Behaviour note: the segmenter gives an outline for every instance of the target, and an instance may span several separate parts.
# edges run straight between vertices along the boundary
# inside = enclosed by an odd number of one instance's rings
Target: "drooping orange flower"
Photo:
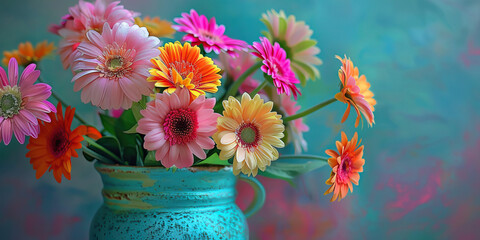
[[[376,101],[373,97],[374,95],[372,91],[370,91],[370,85],[367,81],[364,75],[359,76],[358,68],[354,66],[351,60],[345,56],[344,60],[338,56],[335,57],[343,63],[338,73],[341,83],[341,91],[335,95],[336,99],[348,105],[341,121],[343,123],[348,117],[352,105],[357,113],[357,118],[355,123],[355,127],[358,127],[360,119],[362,119],[361,114],[365,117],[370,127],[374,122],[374,105],[376,105]]]
[[[331,200],[332,202],[338,199],[338,202],[345,197],[349,188],[352,193],[353,189],[352,183],[358,185],[359,179],[360,179],[359,172],[363,172],[363,166],[366,161],[362,158],[364,146],[359,147],[361,140],[359,142],[357,132],[349,142],[345,133],[342,130],[341,137],[341,141],[336,142],[337,151],[330,149],[326,150],[326,154],[330,156],[328,160],[329,165],[333,168],[330,177],[326,182],[327,185],[331,185],[324,195],[334,192]]]
[[[219,73],[220,69],[214,64],[213,60],[200,54],[200,48],[196,46],[192,46],[187,42],[183,45],[178,41],[174,43],[168,43],[163,47],[159,47],[161,52],[158,58],[150,59],[154,66],[150,71],[151,76],[146,80],[155,82],[156,87],[168,88],[164,90],[171,94],[178,88],[187,88],[190,93],[192,101],[200,95],[203,95],[207,92],[214,93],[218,91],[217,87],[221,84],[220,80],[221,76]]]
[[[19,65],[25,66],[31,63],[40,61],[44,57],[52,53],[55,48],[54,43],[49,43],[46,41],[41,42],[36,45],[34,49],[33,45],[27,41],[27,42],[18,44],[18,49],[11,51],[4,51],[4,57],[2,61],[4,65],[7,65],[10,58],[15,57]]]
[[[57,113],[50,113],[51,123],[39,123],[40,131],[38,138],[30,138],[27,148],[30,151],[25,155],[30,158],[30,162],[36,172],[36,179],[40,178],[47,170],[52,171],[56,181],[60,183],[62,178],[62,173],[69,181],[71,178],[71,157],[78,157],[76,150],[82,147],[81,143],[84,139],[83,134],[95,139],[102,137],[99,131],[92,127],[82,125],[71,131],[71,125],[74,115],[75,109],[67,106],[64,119],[60,101],[57,106]]]
[[[136,17],[135,20],[135,24],[141,27],[145,27],[151,36],[155,36],[160,38],[163,37],[169,38],[173,38],[173,34],[176,32],[172,27],[172,23],[168,21],[164,20],[162,20],[158,17],[155,17],[151,18],[148,16],[144,17],[146,18],[141,19],[140,17]]]

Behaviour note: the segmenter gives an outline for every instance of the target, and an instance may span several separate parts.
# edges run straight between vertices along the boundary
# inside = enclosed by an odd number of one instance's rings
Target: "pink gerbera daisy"
[[[26,67],[20,77],[20,81],[18,81],[18,64],[15,58],[11,58],[8,67],[8,78],[4,69],[0,66],[0,143],[3,139],[5,145],[9,144],[11,140],[13,132],[19,143],[23,144],[26,136],[31,136],[37,138],[39,131],[38,119],[48,123],[51,120],[47,113],[56,112],[55,108],[51,103],[47,101],[51,94],[51,87],[45,83],[34,84],[40,74],[40,70],[35,70],[36,64],[31,64]]]
[[[92,30],[87,33],[88,42],[82,42],[78,48],[82,55],[78,57],[72,65],[72,70],[76,73],[72,80],[75,84],[74,91],[82,90],[81,98],[84,103],[90,102],[94,105],[103,109],[120,108],[129,109],[132,103],[140,100],[142,96],[150,94],[155,85],[146,81],[149,74],[148,70],[152,65],[149,60],[161,53],[157,48],[160,42],[157,37],[149,37],[146,28],[141,28],[136,25],[130,26],[126,22],[115,24],[111,29],[108,23],[105,23],[102,34]]]
[[[224,69],[225,73],[229,79],[235,81],[247,70],[256,63],[256,58],[246,51],[234,51],[237,53],[237,57],[234,57],[228,54],[224,53],[219,54],[219,59],[218,64],[221,69]],[[250,76],[244,80],[244,81],[238,89],[241,95],[245,92],[251,93],[260,83],[259,81]]]
[[[186,13],[182,13],[182,18],[177,18],[173,20],[180,25],[171,26],[178,31],[188,33],[181,39],[184,41],[190,41],[193,46],[202,44],[204,49],[207,54],[213,50],[216,54],[218,54],[223,51],[233,56],[237,56],[234,50],[246,50],[247,46],[246,42],[240,40],[232,39],[225,35],[224,36],[225,29],[225,25],[218,26],[214,17],[209,20],[203,15],[199,15],[195,10],[191,9],[190,14]]]
[[[309,131],[309,127],[304,123],[303,118],[299,118],[287,123],[286,128],[288,139],[288,143],[292,142],[296,153],[302,153],[303,150],[307,152],[307,141],[303,138],[303,133]],[[273,95],[272,100],[282,113],[285,117],[295,115],[299,111],[301,107],[297,103],[297,102],[293,100],[289,97],[285,95]]]
[[[263,60],[263,66],[261,67],[262,71],[269,75],[272,78],[278,94],[284,93],[289,96],[293,93],[295,99],[297,98],[297,94],[301,94],[295,85],[301,82],[295,77],[295,75],[290,66],[290,61],[291,60],[287,59],[285,50],[281,48],[277,42],[272,46],[268,39],[264,37],[260,37],[261,43],[255,41],[251,47],[251,48],[255,50],[252,54]]]
[[[134,22],[134,15],[131,11],[124,9],[124,7],[117,2],[113,2],[108,4],[103,0],[96,0],[95,4],[81,0],[73,7],[69,8],[70,16],[64,16],[62,19],[66,21],[62,23],[51,31],[56,31],[63,38],[59,44],[59,52],[64,68],[68,68],[78,53],[77,48],[80,43],[86,40],[86,33],[90,30],[95,30],[100,32],[105,22],[108,23],[112,28],[116,23],[125,22],[132,26]]]
[[[145,134],[144,148],[151,151],[156,150],[155,157],[157,161],[161,161],[162,165],[169,168],[174,165],[178,168],[190,167],[193,163],[193,154],[201,159],[205,159],[206,155],[203,149],[212,149],[215,145],[213,141],[210,137],[216,132],[217,118],[221,115],[214,113],[213,108],[216,102],[214,98],[205,99],[205,95],[200,95],[190,103],[190,95],[187,89],[183,88],[177,90],[171,94],[165,93],[163,94],[157,93],[155,99],[147,104],[147,108],[140,113],[145,117],[139,120],[137,130],[140,133]]]

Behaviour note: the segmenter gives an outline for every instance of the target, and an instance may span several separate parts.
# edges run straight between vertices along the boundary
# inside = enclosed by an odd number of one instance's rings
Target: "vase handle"
[[[246,176],[242,174],[238,175],[240,180],[242,180],[250,185],[253,189],[255,193],[254,199],[253,199],[252,203],[248,206],[246,210],[243,211],[244,215],[248,218],[253,215],[258,211],[259,211],[264,204],[265,200],[265,190],[262,184],[256,179],[252,177]]]

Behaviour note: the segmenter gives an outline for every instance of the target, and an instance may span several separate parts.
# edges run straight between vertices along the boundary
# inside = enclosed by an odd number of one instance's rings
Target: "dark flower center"
[[[55,157],[59,157],[65,154],[66,150],[70,147],[70,141],[69,141],[67,133],[62,129],[61,129],[55,133],[52,137],[50,141],[50,147],[52,152]]]
[[[196,131],[198,127],[196,112],[190,109],[176,109],[170,111],[166,116],[163,125],[164,130],[165,134],[165,138],[170,142],[170,145],[179,144],[183,144],[191,141],[196,138]]]

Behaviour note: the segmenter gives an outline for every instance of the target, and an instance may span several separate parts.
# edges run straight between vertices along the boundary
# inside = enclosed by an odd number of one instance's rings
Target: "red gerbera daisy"
[[[71,178],[71,157],[78,157],[76,150],[82,147],[81,143],[84,139],[83,134],[95,139],[101,138],[101,134],[95,128],[82,125],[71,131],[71,125],[74,115],[75,109],[67,106],[64,119],[61,103],[57,104],[57,113],[50,113],[51,123],[40,123],[40,132],[37,138],[30,138],[29,143],[26,148],[30,150],[25,156],[30,158],[30,162],[36,171],[36,179],[40,178],[46,171],[49,167],[49,171],[53,170],[53,174],[57,182],[61,183],[62,173],[69,181]]]

